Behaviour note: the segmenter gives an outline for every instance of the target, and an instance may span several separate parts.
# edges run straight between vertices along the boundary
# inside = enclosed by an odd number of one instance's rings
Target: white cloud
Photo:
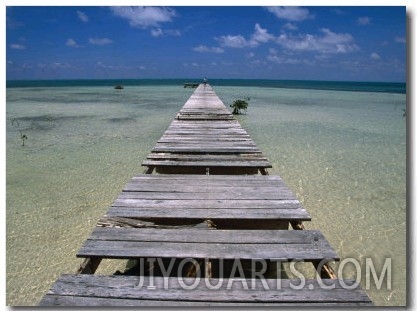
[[[61,69],[69,69],[74,68],[73,66],[67,63],[55,62],[51,63],[39,63],[35,66],[42,69],[50,69],[54,70]]]
[[[380,55],[374,52],[372,54],[371,52],[370,58],[373,60],[379,60],[381,59]]]
[[[106,45],[111,44],[114,42],[110,39],[106,38],[90,38],[89,41],[90,44],[95,45]]]
[[[26,69],[30,70],[34,68],[34,65],[25,63],[24,62],[21,66],[22,69],[26,70]]]
[[[297,64],[301,62],[300,60],[292,58],[282,57],[278,55],[278,51],[274,48],[269,48],[269,55],[267,56],[267,60],[274,63],[281,64]]]
[[[25,50],[26,48],[26,46],[22,44],[20,44],[14,43],[16,44],[12,44],[11,43],[10,48],[18,50]]]
[[[284,29],[291,30],[296,30],[299,28],[294,24],[289,22],[285,24],[281,27]]]
[[[259,24],[255,24],[255,31],[251,38],[250,42],[249,40],[249,45],[253,46],[257,46],[260,43],[265,43],[274,39],[274,36],[268,33],[267,29],[263,29]]]
[[[395,42],[400,43],[404,43],[405,45],[406,41],[406,38],[404,37],[396,37],[395,40]]]
[[[86,23],[87,21],[88,23],[89,19],[87,15],[83,12],[81,11],[77,11],[77,15],[80,20]]]
[[[98,67],[106,69],[115,69],[115,66],[109,65],[104,64],[104,63],[100,61],[96,63]]]
[[[199,64],[196,62],[188,63],[184,62],[182,65],[185,67],[191,67],[189,66],[194,67],[204,67],[204,65]]]
[[[151,27],[159,27],[160,23],[169,22],[173,20],[171,19],[177,15],[174,9],[163,7],[149,7],[151,6],[143,7],[129,7],[111,7],[112,12],[116,15],[127,20],[132,27],[144,28]]]
[[[371,24],[371,18],[366,16],[364,17],[360,17],[357,19],[357,23],[360,25],[367,25]]]
[[[215,53],[219,54],[220,53],[224,53],[224,50],[222,48],[218,47],[210,47],[210,48],[204,45],[200,45],[198,46],[193,48],[193,51],[204,53]]]
[[[312,51],[324,54],[334,54],[347,53],[359,50],[359,47],[354,42],[354,38],[350,34],[344,33],[334,33],[326,28],[320,28],[321,36],[308,34],[295,37],[291,37],[286,34],[282,34],[277,38],[276,42],[287,50],[296,51]]]
[[[123,70],[132,69],[132,67],[128,67],[123,65],[108,65],[102,62],[103,61],[99,61],[96,63],[97,67],[110,70],[115,70],[113,71],[119,70]]]
[[[258,23],[256,23],[254,32],[249,40],[248,40],[241,35],[229,35],[223,36],[216,38],[221,46],[226,47],[237,48],[252,47],[256,47],[261,43],[265,43],[273,40],[276,38],[272,34],[268,33],[267,29],[263,29]]]
[[[282,7],[267,7],[267,10],[273,14],[278,18],[287,20],[292,21],[297,21],[299,22],[304,20],[313,18],[308,9],[299,7],[291,6],[284,7],[280,6]]]
[[[179,30],[171,29],[164,30],[158,27],[151,30],[151,35],[154,37],[159,37],[164,35],[169,36],[181,36],[181,32]]]
[[[76,41],[71,38],[69,38],[68,40],[67,38],[66,44],[67,46],[75,48],[79,48],[80,46],[78,45]]]
[[[246,54],[246,57],[250,59],[256,56],[255,55],[253,52],[249,52],[251,53]]]
[[[268,60],[275,63],[280,64],[298,64],[302,63],[302,60],[298,59],[292,58],[281,57],[277,55],[268,55],[267,60]]]
[[[154,37],[162,36],[163,34],[162,29],[160,28],[156,28],[151,30],[151,35]]]
[[[222,36],[218,38],[215,38],[219,41],[220,45],[224,47],[241,48],[248,46],[248,42],[247,41],[243,36],[239,35],[225,35],[227,36]]]

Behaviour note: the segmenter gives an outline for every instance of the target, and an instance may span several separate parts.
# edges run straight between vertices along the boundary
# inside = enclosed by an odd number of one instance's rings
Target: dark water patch
[[[121,117],[117,118],[113,118],[105,119],[108,121],[112,123],[117,123],[132,122],[136,122],[136,119],[131,117]]]
[[[68,121],[79,120],[89,118],[94,118],[91,116],[67,116],[57,115],[45,114],[47,115],[31,116],[22,117],[14,118],[19,121],[36,122],[53,122]]]
[[[67,121],[76,121],[84,119],[88,119],[95,118],[92,116],[68,116],[45,114],[47,115],[29,116],[19,117],[11,119],[10,124],[15,128],[19,130],[32,130],[45,131],[50,130],[56,127],[59,123]]]

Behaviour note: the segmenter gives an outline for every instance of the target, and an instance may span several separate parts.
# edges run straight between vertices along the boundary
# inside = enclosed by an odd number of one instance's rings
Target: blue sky
[[[29,7],[9,5],[6,9],[6,79],[63,79],[128,78],[228,78],[376,81],[406,81],[406,7],[353,7],[349,6],[261,7],[224,6],[220,7],[188,6],[154,7],[102,7],[72,6],[62,7],[40,6]]]

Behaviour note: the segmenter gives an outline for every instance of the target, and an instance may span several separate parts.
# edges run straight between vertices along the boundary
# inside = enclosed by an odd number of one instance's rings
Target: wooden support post
[[[335,272],[328,262],[324,263],[320,261],[318,262],[313,262],[313,264],[320,275],[321,278],[324,278],[337,279],[337,276]],[[294,230],[305,230],[305,227],[302,221],[297,220],[295,221],[290,221],[291,225]]]
[[[269,174],[266,168],[259,168],[260,173],[263,175],[269,175]]]
[[[149,166],[146,170],[145,168],[144,174],[152,174],[152,173],[155,168],[154,166]]]
[[[98,267],[101,262],[102,258],[96,257],[89,257],[91,258],[86,258],[82,264],[80,266],[77,271],[77,274],[94,274]]]
[[[205,278],[209,278],[208,279],[212,278],[212,262],[210,260],[206,259],[205,262]]]
[[[199,273],[201,277],[202,265],[204,265],[204,260],[202,261],[196,261],[198,265],[197,267],[195,264],[191,264],[188,269],[186,273],[185,274],[186,277],[191,277],[195,278],[198,274]],[[205,271],[204,269],[203,271]],[[201,271],[199,272],[197,271]]]
[[[290,223],[293,229],[296,230],[305,230],[305,227],[302,222],[303,221],[297,220],[293,221],[290,221]]]
[[[335,272],[328,262],[318,261],[314,261],[313,264],[315,267],[318,273],[320,273],[320,277],[322,278],[329,279],[337,279],[337,276]]]

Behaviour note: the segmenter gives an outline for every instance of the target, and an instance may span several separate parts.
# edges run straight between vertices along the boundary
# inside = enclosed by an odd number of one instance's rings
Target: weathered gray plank
[[[185,133],[190,134],[206,133],[211,134],[217,133],[222,134],[248,134],[237,122],[220,122],[222,121],[212,122],[208,123],[208,122],[201,121],[200,124],[192,123],[189,121],[182,121],[182,123],[177,123],[173,124],[171,123],[166,132],[168,133],[175,134],[182,131]],[[192,132],[195,130],[197,132]]]
[[[120,199],[146,199],[157,200],[155,199],[164,200],[192,200],[197,198],[201,200],[227,200],[231,198],[231,194],[224,192],[197,193],[192,193],[156,192],[133,192],[123,192],[117,197]],[[268,198],[274,200],[293,200],[297,199],[291,191],[287,189],[277,189],[280,190],[275,192],[268,194]],[[263,199],[262,193],[255,191],[236,191],[235,196],[235,200]]]
[[[175,200],[171,199],[167,200],[155,199],[134,199],[121,198],[119,197],[114,201],[113,206],[117,207],[121,207],[154,208],[166,208],[189,209],[219,209],[223,210],[230,209],[236,209],[244,211],[248,209],[301,209],[302,207],[299,201],[294,199],[288,200],[257,200],[253,199],[247,200],[239,200],[229,199],[221,200],[215,199],[201,200],[197,199],[183,200]]]
[[[224,208],[220,209],[206,208],[193,208],[185,209],[179,208],[167,209],[166,207],[160,208],[148,208],[140,207],[136,208],[132,207],[119,207],[111,207],[107,213],[108,216],[113,216],[134,218],[138,218],[142,219],[147,218],[163,218],[168,219],[172,218],[177,219],[210,219],[214,220],[219,219],[239,219],[243,220],[247,219],[276,220],[295,220],[308,221],[312,219],[304,209],[273,209],[269,210],[265,209],[236,209]]]
[[[272,177],[256,176],[256,178],[248,176],[240,177],[211,176],[186,175],[182,176],[176,175],[145,175],[135,176],[124,188],[118,199],[144,199],[175,200],[264,200],[297,200],[292,192],[279,177]]]
[[[348,290],[344,285],[351,286],[355,284],[355,280],[323,280],[321,284],[316,280],[307,279],[303,288],[297,290],[290,286],[298,286],[299,280],[281,280],[278,286],[277,280],[257,279],[253,283],[249,280],[223,280],[218,290],[209,289],[207,282],[212,286],[216,285],[220,280],[214,280],[183,278],[173,278],[128,276],[71,275],[63,275],[52,286],[40,304],[41,306],[67,304],[93,305],[97,303],[101,305],[140,305],[143,300],[145,305],[153,305],[160,306],[172,304],[174,307],[178,303],[186,305],[190,303],[204,305],[208,303],[218,305],[251,305],[268,304],[305,305],[326,304],[343,306],[353,304],[362,304],[371,305],[370,299],[359,286]],[[195,284],[195,288],[191,290],[185,288],[183,284],[190,285]],[[333,286],[331,290],[323,288]],[[78,297],[73,299],[68,297]],[[115,301],[116,297],[119,302]]]
[[[171,300],[134,299],[114,298],[89,297],[81,296],[50,295],[49,294],[44,296],[39,306],[74,306],[95,307],[99,306],[112,307],[177,307],[235,307],[250,307],[254,308],[265,307],[306,307],[310,306],[319,307],[349,307],[356,306],[363,307],[372,306],[372,303],[360,302],[342,302],[324,303],[326,302],[317,303],[309,302],[305,303],[301,302],[295,303],[287,303],[255,302],[257,301],[243,303],[237,302],[230,302],[190,301],[181,301],[173,299]]]
[[[265,162],[269,164],[268,160],[260,154],[254,154],[256,153],[242,155],[240,154],[186,154],[164,153],[151,153],[147,156],[147,160],[162,161],[183,161],[187,162],[188,161],[192,162],[205,161],[211,162],[216,161],[220,162],[225,161],[241,162],[248,161],[260,161]]]
[[[201,209],[239,209],[243,210],[250,209],[298,209],[302,208],[298,200],[291,199],[285,200],[241,200],[225,199],[221,200],[217,199],[211,199],[203,200],[193,199],[185,200],[171,199],[167,200],[163,199],[137,199],[121,198],[119,197],[114,201],[113,206],[117,206],[145,208],[169,208],[192,209],[198,208]]]
[[[197,143],[202,141],[200,140],[206,140],[207,142],[214,143],[221,141],[222,143],[231,142],[233,143],[236,142],[246,143],[247,142],[251,143],[251,139],[245,135],[221,135],[221,137],[217,135],[163,135],[158,141],[158,143],[175,143],[180,140],[189,143]]]
[[[232,116],[228,116],[210,115],[206,115],[202,116],[196,115],[186,115],[178,114],[176,117],[176,119],[181,120],[211,120],[215,121],[220,120],[232,120],[233,118]]]
[[[268,180],[262,179],[237,179],[235,180],[231,179],[211,178],[215,176],[225,176],[223,175],[211,175],[206,178],[193,178],[197,175],[193,175],[188,178],[147,178],[133,177],[127,184],[123,190],[150,191],[161,191],[172,190],[181,191],[185,190],[190,191],[209,192],[223,191],[232,191],[236,189],[251,190],[259,190],[260,188],[266,192],[274,192],[279,188],[284,188],[288,189],[284,182],[279,179],[274,180],[272,179]],[[153,175],[151,176],[169,176],[169,174]]]
[[[320,231],[314,230],[261,230],[257,231],[247,230],[197,230],[190,228],[166,229],[155,229],[149,228],[145,229],[129,228],[116,228],[96,227],[91,234],[88,239],[93,240],[122,241],[168,242],[175,243],[204,243],[227,244],[313,244],[322,247],[321,243],[326,240]]]
[[[167,161],[161,161],[144,160],[141,165],[144,166],[170,166],[175,167],[179,166],[181,167],[185,166],[185,167],[189,166],[196,167],[240,167],[263,168],[269,168],[273,167],[266,161],[177,161],[173,160]]]
[[[215,199],[199,200],[194,198],[194,199],[185,200],[177,199],[139,199],[131,198],[133,199],[119,197],[114,201],[113,206],[119,206],[145,208],[169,208],[190,209],[194,208],[207,209],[243,209],[241,210],[250,209],[296,209],[303,208],[298,200],[293,199],[283,200],[261,200],[251,199],[247,200],[221,199],[223,200]]]
[[[252,141],[223,141],[219,140],[210,142],[211,141],[193,140],[195,141],[181,140],[170,142],[157,142],[156,147],[181,147],[198,148],[202,147],[207,148],[223,148],[227,149],[232,148],[249,148],[252,150],[257,150],[256,144]]]
[[[287,260],[288,261],[296,260],[313,261],[320,261],[324,259],[329,259],[340,260],[331,249],[322,249],[310,244],[261,244],[257,245],[251,244],[207,244],[159,242],[113,241],[87,240],[77,253],[77,257],[96,257],[114,259],[119,259],[158,258],[198,258],[221,259],[245,259],[249,260],[255,258]]]
[[[141,182],[131,181],[124,187],[123,191],[130,192],[134,191],[141,192],[182,192],[205,193],[215,193],[222,192],[220,193],[230,192],[229,197],[231,199],[243,192],[255,192],[264,195],[263,199],[267,199],[274,196],[274,192],[291,191],[283,184],[256,184],[252,185],[248,184],[244,186],[236,185],[225,185],[207,182],[207,183],[202,182],[194,184],[187,182],[180,184],[173,182],[156,182],[158,181],[150,182]],[[253,198],[259,198],[259,195]]]
[[[232,120],[235,118],[229,113],[227,111],[218,109],[219,110],[212,109],[208,110],[208,109],[201,108],[199,109],[188,109],[186,110],[182,109],[176,116],[179,121],[183,118],[193,118],[193,117],[197,118],[197,120],[200,118],[207,119]]]
[[[226,129],[209,129],[201,127],[186,128],[182,127],[180,128],[169,128],[166,133],[161,138],[161,139],[175,136],[179,136],[180,138],[189,137],[201,137],[208,136],[213,138],[217,135],[219,139],[223,137],[228,137],[246,138],[250,141],[254,141],[248,137],[248,133],[242,129],[224,130]]]
[[[159,174],[155,175],[143,174],[139,174],[132,177],[132,179],[141,180],[179,180],[187,182],[195,181],[199,180],[216,181],[224,181],[237,182],[240,184],[247,182],[251,182],[262,181],[266,182],[277,181],[282,181],[281,177],[277,175],[209,175],[211,176],[203,175],[194,175],[172,174]]]
[[[247,153],[249,152],[258,153],[262,152],[256,148],[252,147],[206,147],[202,145],[198,146],[166,146],[156,145],[152,150],[152,152],[169,152],[200,153],[236,153],[243,152]]]
[[[293,260],[298,259],[309,261],[321,260],[325,258],[338,260],[339,258],[320,232],[316,231],[270,230],[217,230],[167,229],[154,230],[150,229],[104,228],[96,228],[78,252],[76,257],[94,257],[128,259],[144,257],[185,258],[238,259],[251,259],[255,258]]]
[[[173,120],[169,125],[168,129],[191,129],[196,128],[201,130],[218,129],[235,130],[242,131],[246,132],[237,120],[228,120],[212,122],[206,121],[208,122],[200,121],[189,121]]]

